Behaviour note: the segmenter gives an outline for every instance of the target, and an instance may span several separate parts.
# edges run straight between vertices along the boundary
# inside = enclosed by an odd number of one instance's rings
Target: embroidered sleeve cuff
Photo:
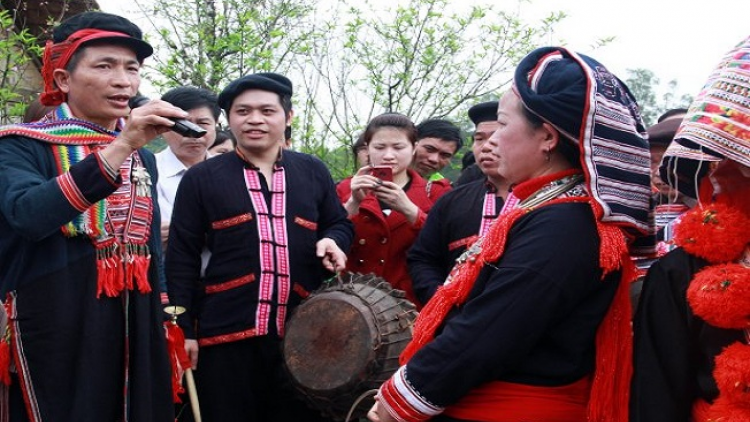
[[[80,212],[86,211],[92,204],[92,203],[88,201],[78,187],[70,173],[68,172],[57,177],[57,182],[64,196],[73,207]]]
[[[384,407],[390,415],[400,422],[418,422],[425,421],[443,412],[444,408],[431,404],[426,400],[411,386],[406,377],[406,366],[402,366],[391,378],[382,385],[378,393],[378,398],[380,405]]]
[[[114,185],[117,185],[117,178],[119,175],[119,170],[112,167],[101,154],[101,152],[97,152],[96,157],[103,174],[107,177],[109,182]]]

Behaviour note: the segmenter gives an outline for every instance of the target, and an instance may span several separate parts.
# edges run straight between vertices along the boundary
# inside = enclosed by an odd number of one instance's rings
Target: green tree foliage
[[[158,52],[153,59],[155,73],[150,76],[153,83],[163,89],[185,84],[219,91],[229,81],[248,73],[263,71],[288,73],[291,56],[303,54],[309,38],[313,36],[305,23],[313,10],[312,1],[300,0],[136,0],[136,4],[152,26],[153,32],[147,31]]]
[[[28,103],[33,97],[34,93],[27,88],[32,85],[27,79],[28,75],[36,74],[33,64],[33,58],[40,56],[42,49],[38,46],[36,37],[31,34],[28,29],[19,29],[14,22],[14,17],[9,10],[0,10],[0,123],[4,124],[20,120]]]
[[[635,97],[639,105],[644,122],[647,127],[656,123],[659,116],[668,110],[676,108],[687,108],[692,101],[692,96],[685,94],[678,94],[678,84],[676,80],[669,81],[666,86],[661,85],[660,80],[652,71],[640,68],[638,69],[627,69],[628,78],[624,81]]]
[[[154,29],[144,28],[158,52],[151,61],[154,72],[147,75],[158,88],[166,89],[178,85],[194,85],[218,91],[230,80],[251,72],[274,71],[286,74],[295,84],[295,117],[293,135],[293,148],[319,156],[328,163],[336,178],[350,174],[354,167],[350,147],[358,134],[373,116],[389,110],[404,113],[417,122],[429,117],[446,117],[458,122],[466,121],[465,112],[477,99],[502,90],[509,82],[511,71],[521,57],[537,46],[552,42],[553,27],[566,16],[556,12],[532,24],[522,21],[517,13],[509,13],[488,4],[469,7],[447,0],[398,1],[391,3],[372,0],[334,0],[323,2],[305,0],[136,0],[136,4]]]
[[[429,117],[450,118],[458,122],[465,121],[465,110],[480,98],[502,90],[510,81],[511,71],[520,59],[531,50],[548,42],[554,25],[566,16],[561,13],[554,13],[534,25],[523,22],[517,14],[508,13],[489,5],[479,5],[461,10],[447,0],[420,0],[389,8],[382,2],[361,1],[337,3],[329,14],[339,17],[320,30],[328,36],[316,38],[305,62],[298,63],[298,70],[303,74],[305,94],[299,140],[305,149],[317,151],[333,144],[350,146],[370,119],[380,113],[391,111],[403,113],[417,122]],[[348,168],[332,168],[333,172],[347,172],[353,169],[354,161],[351,157]]]

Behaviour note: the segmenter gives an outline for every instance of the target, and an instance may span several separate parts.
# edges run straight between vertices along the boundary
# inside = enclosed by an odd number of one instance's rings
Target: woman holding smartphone
[[[429,184],[409,167],[413,156],[416,139],[416,129],[414,123],[406,116],[395,113],[388,113],[372,118],[365,131],[364,138],[371,164],[361,168],[353,177],[345,179],[338,185],[337,192],[355,226],[355,240],[348,257],[347,268],[350,272],[373,273],[382,277],[395,288],[405,291],[408,299],[420,307],[413,292],[406,265],[406,253],[413,243],[426,218],[428,212],[435,200],[451,188],[448,184]]]

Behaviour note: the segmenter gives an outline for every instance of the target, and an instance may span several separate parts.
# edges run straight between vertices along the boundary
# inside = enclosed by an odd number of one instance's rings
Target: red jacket
[[[413,292],[411,279],[407,271],[406,254],[414,242],[426,219],[427,214],[435,201],[442,195],[451,189],[447,179],[431,182],[428,190],[428,183],[413,170],[409,169],[408,173],[411,179],[411,184],[406,192],[407,196],[421,210],[413,226],[401,212],[392,211],[389,216],[384,215],[376,197],[371,193],[361,202],[358,213],[349,217],[354,224],[355,236],[348,258],[347,271],[362,273],[373,273],[383,278],[395,288],[406,292],[407,298],[421,308]],[[350,177],[340,182],[336,189],[341,203],[346,203],[351,196]]]

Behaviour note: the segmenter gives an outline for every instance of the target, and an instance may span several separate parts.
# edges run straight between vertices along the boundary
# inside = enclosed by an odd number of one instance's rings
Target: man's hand
[[[133,109],[122,132],[105,148],[101,151],[101,155],[112,168],[117,169],[132,152],[142,147],[159,135],[169,130],[175,124],[170,118],[184,118],[188,116],[187,112],[167,102],[159,100],[153,100],[140,107]]]
[[[191,362],[191,369],[196,371],[197,367],[199,348],[197,340],[193,339],[185,339],[185,350]]]
[[[344,270],[346,266],[346,262],[347,258],[345,253],[341,250],[333,239],[327,238],[323,238],[316,243],[316,256],[322,258],[322,262],[325,268],[332,272],[338,272]]]

